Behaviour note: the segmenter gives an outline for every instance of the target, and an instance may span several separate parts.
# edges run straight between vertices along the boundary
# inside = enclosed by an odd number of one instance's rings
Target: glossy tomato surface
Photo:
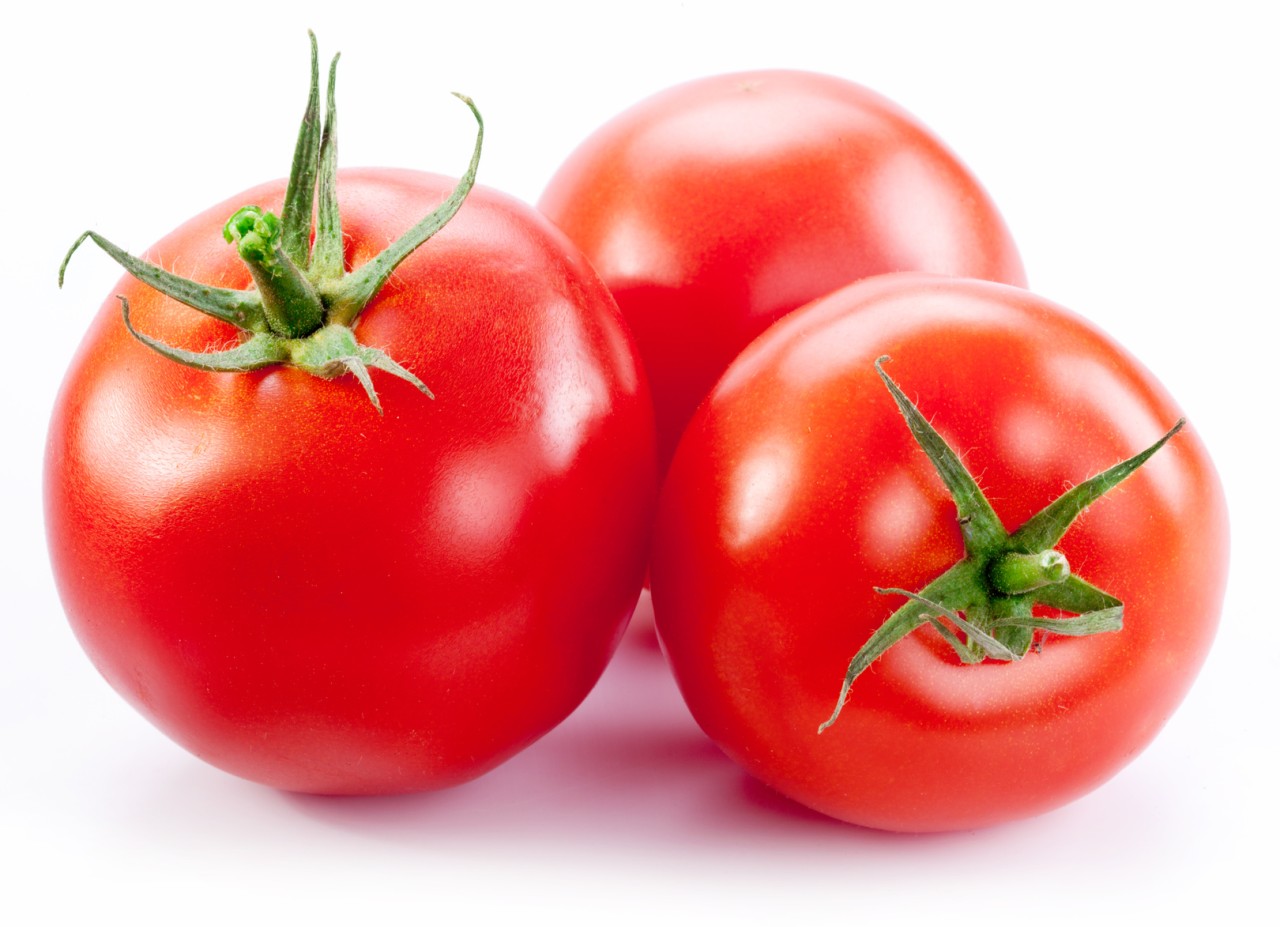
[[[1092,790],[1133,758],[1160,730],[1192,683],[1215,634],[1227,570],[1228,534],[1224,498],[1213,466],[1191,423],[1124,483],[1081,515],[1058,546],[1080,576],[1124,602],[1124,629],[1090,637],[1045,636],[1022,661],[964,665],[928,626],[906,637],[854,682],[840,717],[821,735],[816,730],[832,713],[850,658],[902,601],[873,587],[919,589],[965,555],[954,504],[873,367],[877,356],[891,355],[885,368],[973,472],[1007,529],[1015,529],[1066,489],[1153,444],[1181,415],[1172,398],[1132,356],[1083,319],[1024,290],[995,284],[895,274],[855,284],[792,314],[751,345],[722,378],[684,437],[662,493],[651,573],[657,630],[684,696],[704,731],[749,772],[799,802],[848,822],[905,832],[974,828],[1049,810]]]
[[[642,584],[655,478],[652,413],[637,355],[606,289],[564,237],[531,208],[477,186],[453,221],[405,261],[359,319],[357,335],[421,377],[436,395],[432,401],[398,378],[372,372],[386,414],[380,416],[353,376],[323,380],[289,367],[244,374],[201,372],[166,360],[128,335],[114,294],[107,299],[72,363],[57,401],[47,445],[45,484],[48,538],[59,591],[75,633],[107,681],[171,738],[220,768],[284,789],[326,793],[400,792],[445,786],[474,777],[521,749],[563,719],[590,691],[618,642]],[[348,266],[359,266],[447,198],[454,180],[410,171],[368,170],[338,175]],[[253,189],[193,219],[147,252],[151,260],[204,282],[244,288],[249,274],[221,233],[226,217],[245,202],[279,210],[283,183]],[[234,330],[125,277],[116,291],[128,297],[137,329],[178,347],[200,350],[236,343]]]
[[[660,459],[666,464],[692,411],[736,354],[776,319],[803,304],[862,277],[897,271],[925,271],[1025,284],[1023,268],[1006,226],[986,192],[943,142],[902,109],[868,89],[834,77],[795,71],[761,71],[716,76],[676,86],[633,106],[597,130],[575,150],[548,184],[538,206],[582,248],[615,296],[637,340],[651,383],[658,422]]]

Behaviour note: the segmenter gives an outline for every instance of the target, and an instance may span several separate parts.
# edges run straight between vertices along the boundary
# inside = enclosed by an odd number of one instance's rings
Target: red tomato
[[[405,260],[359,318],[358,334],[429,383],[434,401],[403,380],[373,371],[384,413],[380,415],[353,376],[325,380],[286,366],[250,373],[209,373],[174,364],[129,336],[114,295],[107,300],[78,352],[57,400],[47,447],[45,482],[48,536],[58,587],[75,633],[106,680],[162,730],[198,756],[241,776],[286,789],[326,793],[398,792],[450,785],[478,775],[523,748],[564,718],[592,688],[619,639],[642,584],[655,477],[652,414],[638,359],[608,292],[578,253],[533,209],[479,186],[445,228]],[[412,171],[363,170],[338,175],[347,267],[359,266],[447,198],[455,181]],[[155,245],[148,258],[204,282],[245,288],[250,274],[222,234],[228,215],[245,202],[279,210],[284,184],[260,186],[199,216]],[[119,284],[137,330],[189,351],[235,343],[236,331],[127,277]]]
[[[793,799],[838,819],[895,831],[967,829],[1043,812],[1083,795],[1114,774],[1154,737],[1191,685],[1214,635],[1224,589],[1229,539],[1224,499],[1213,465],[1193,429],[1185,429],[1072,525],[1058,547],[1080,575],[1124,604],[1123,629],[1088,637],[1043,636],[1021,661],[965,664],[929,625],[905,637],[853,682],[839,718],[820,735],[817,727],[831,715],[851,658],[904,599],[876,593],[875,586],[919,590],[966,555],[956,507],[874,369],[878,355],[893,357],[885,368],[976,476],[1006,530],[1015,530],[1065,490],[1153,444],[1180,416],[1161,385],[1131,356],[1084,320],[1020,288],[910,274],[870,279],[832,294],[780,322],[739,356],[700,410],[681,443],[661,497],[651,574],[656,626],[683,694],[703,730],[749,772]]]
[[[641,102],[601,127],[566,160],[543,194],[538,206],[581,247],[615,296],[635,336],[650,380],[658,423],[660,461],[665,466],[693,410],[736,354],[775,320],[798,306],[860,278],[895,271],[924,271],[1026,284],[1021,262],[1004,223],[984,190],[941,141],[901,108],[865,88],[833,77],[801,72],[765,71],[717,76],[680,85]]]

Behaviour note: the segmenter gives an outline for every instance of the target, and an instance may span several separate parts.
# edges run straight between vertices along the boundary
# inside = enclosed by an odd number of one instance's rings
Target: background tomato
[[[894,271],[926,271],[1025,284],[1021,262],[1003,221],[985,191],[942,142],[902,109],[868,89],[835,77],[796,71],[756,71],[715,76],[676,86],[635,105],[601,127],[573,152],[545,189],[538,206],[582,248],[614,294],[636,338],[650,378],[657,415],[660,459],[667,462],[691,413],[734,356],[773,321],[800,305],[862,277]]]
[[[652,416],[637,359],[609,294],[565,239],[532,209],[493,191],[476,188],[456,218],[406,260],[359,319],[358,335],[422,377],[436,394],[433,401],[402,380],[374,372],[385,415],[380,416],[352,376],[327,381],[287,367],[249,374],[210,373],[179,366],[128,335],[114,294],[103,306],[68,372],[52,416],[45,470],[47,532],[59,591],[77,637],[108,681],[159,727],[198,756],[239,775],[290,790],[350,793],[419,790],[458,783],[493,767],[561,721],[593,687],[622,632],[640,588],[654,479]],[[412,171],[368,170],[342,173],[338,184],[349,266],[360,266],[447,197],[455,181]],[[279,210],[283,182],[255,188],[193,219],[150,250],[149,259],[199,280],[237,288],[249,285],[248,271],[221,234],[228,215],[245,202]],[[115,291],[128,298],[138,330],[188,351],[235,343],[234,330],[125,277]]]
[[[1078,574],[1124,602],[1124,630],[1085,638],[1048,637],[1020,662],[962,665],[936,632],[925,627],[901,641],[856,681],[839,719],[820,736],[815,730],[831,714],[849,659],[903,600],[876,593],[875,586],[918,590],[964,556],[954,504],[872,366],[878,355],[892,355],[887,370],[973,472],[1007,529],[1014,530],[1063,491],[1151,445],[1181,414],[1159,383],[1126,352],[1082,319],[1024,290],[988,283],[894,274],[850,286],[780,321],[736,360],[690,425],[663,489],[651,571],[656,625],[685,699],[704,731],[751,773],[792,798],[836,818],[880,828],[912,831],[972,828],[1045,811],[1083,794],[1114,774],[1154,737],[1190,686],[1214,635],[1225,584],[1228,540],[1225,504],[1214,469],[1191,424],[1131,477],[1081,516],[1058,546]]]

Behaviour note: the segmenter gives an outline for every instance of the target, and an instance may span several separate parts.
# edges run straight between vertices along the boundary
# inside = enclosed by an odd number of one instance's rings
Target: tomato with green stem
[[[321,793],[405,792],[451,785],[479,775],[526,746],[569,714],[596,682],[622,633],[642,584],[655,477],[652,413],[637,356],[609,293],[574,247],[532,208],[474,184],[482,136],[461,182],[411,170],[336,170],[333,68],[322,129],[314,37],[310,93],[289,182],[264,184],[196,217],[136,258],[93,231],[84,234],[129,271],[93,322],[66,376],[53,413],[45,459],[45,512],[54,575],[72,628],[105,679],[165,733],[197,755],[232,773],[280,788]]]
[[[1187,692],[1212,642],[1224,590],[1229,542],[1224,499],[1211,459],[1167,392],[1132,356],[1083,319],[1024,290],[991,283],[907,274],[864,280],[797,311],[753,343],[726,372],[685,433],[661,495],[651,574],[656,627],[684,697],[705,732],[751,773],[788,796],[835,818],[883,829],[921,831],[972,828],[1044,812],[1082,795],[1110,777],[1150,742]]]

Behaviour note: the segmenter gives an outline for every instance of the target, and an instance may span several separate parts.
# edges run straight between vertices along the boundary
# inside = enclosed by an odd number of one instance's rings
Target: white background
[[[50,3],[27,8],[25,28],[13,22],[4,40],[4,202],[0,222],[7,335],[2,387],[4,450],[0,460],[0,921],[29,924],[115,912],[140,923],[479,923],[552,914],[560,923],[858,923],[869,917],[921,915],[992,924],[1213,914],[1226,923],[1274,886],[1277,619],[1274,586],[1275,456],[1265,435],[1276,427],[1277,101],[1280,75],[1265,4],[983,3],[568,3],[230,4],[178,16],[174,4],[122,2],[73,11]],[[480,180],[532,202],[567,151],[609,115],[679,80],[736,69],[783,66],[830,72],[867,84],[907,107],[944,137],[986,184],[1018,239],[1034,290],[1094,318],[1163,378],[1211,447],[1227,488],[1233,521],[1233,573],[1220,636],[1194,691],[1152,747],[1103,788],[1055,814],[986,831],[910,839],[838,825],[775,798],[725,761],[689,720],[649,638],[635,632],[583,709],[543,741],[488,777],[450,792],[396,799],[330,800],[289,796],[242,782],[203,765],[157,734],[98,678],[64,623],[46,560],[38,494],[43,436],[57,384],[82,332],[120,273],[104,256],[85,248],[60,292],[54,282],[62,252],[82,229],[95,228],[135,252],[210,203],[286,171],[307,80],[306,27],[317,30],[323,55],[341,49],[342,163],[414,166],[457,175],[470,152],[472,121],[448,90],[476,98],[490,127]]]

